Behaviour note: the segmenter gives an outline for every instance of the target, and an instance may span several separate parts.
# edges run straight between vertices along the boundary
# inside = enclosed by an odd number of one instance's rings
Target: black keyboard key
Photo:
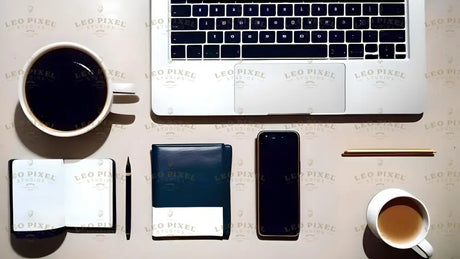
[[[244,16],[258,16],[259,11],[258,6],[259,5],[251,4],[246,4],[243,6],[243,10]]]
[[[405,13],[405,9],[404,4],[380,4],[380,15],[404,15]]]
[[[295,4],[294,7],[294,12],[296,16],[308,16],[310,12],[310,6],[306,4]]]
[[[234,29],[238,30],[242,30],[249,29],[249,18],[235,18],[234,21]]]
[[[232,19],[230,18],[217,18],[216,21],[216,29],[219,30],[228,30],[232,29]]]
[[[358,57],[360,58],[364,57],[364,48],[362,44],[350,44],[348,47],[348,56],[352,58],[354,57]]]
[[[198,28],[197,19],[195,18],[172,18],[171,21],[171,30],[195,30]]]
[[[210,16],[224,16],[225,14],[225,7],[222,5],[210,5],[209,10]]]
[[[226,15],[229,16],[241,16],[242,14],[242,6],[240,5],[227,5],[227,11]]]
[[[293,6],[290,4],[281,4],[279,5],[278,6],[278,16],[292,16],[293,12]]]
[[[361,42],[361,31],[347,31],[346,34],[346,41],[352,43]]]
[[[405,59],[406,57],[406,55],[404,54],[398,54],[394,57],[396,57],[396,59]]]
[[[275,32],[273,31],[261,31],[259,36],[261,44],[262,43],[274,43],[275,41]]]
[[[337,29],[351,29],[352,27],[352,18],[345,17],[343,18],[337,18],[337,22],[336,20],[337,25]]]
[[[262,4],[260,7],[260,15],[263,16],[275,16],[276,12],[276,5],[272,4]]]
[[[193,8],[193,16],[207,16],[208,14],[208,6],[206,5],[194,5]]]
[[[171,58],[185,58],[185,46],[183,45],[172,45],[171,48]]]
[[[256,31],[244,31],[242,34],[242,42],[245,43],[257,43],[258,41],[258,32]]]
[[[238,45],[222,45],[221,48],[221,57],[224,58],[240,58],[241,54],[240,46]]]
[[[363,42],[377,42],[378,40],[378,32],[376,31],[363,31]]]
[[[205,45],[203,50],[204,58],[219,58],[220,51],[219,50],[219,45]]]
[[[379,36],[380,42],[405,42],[405,31],[403,30],[382,30],[381,32],[380,30]]]
[[[394,44],[380,44],[379,47],[379,57],[382,59],[393,59],[394,57],[395,52],[394,49]]]
[[[218,32],[214,31],[212,32],[208,32],[207,35],[208,43],[223,43],[223,32]]]
[[[277,42],[280,43],[291,43],[292,41],[292,31],[278,31],[277,34]]]
[[[188,45],[187,48],[187,58],[202,58],[202,46],[200,45]]]
[[[266,29],[267,27],[267,19],[265,18],[251,18],[251,29]]]
[[[303,29],[317,29],[318,27],[318,19],[316,18],[303,18]]]
[[[335,29],[335,19],[333,18],[320,18],[319,24],[319,28],[322,29]]]
[[[271,29],[283,29],[284,27],[284,19],[282,18],[269,18],[268,21],[268,28]]]
[[[340,16],[344,14],[344,5],[342,4],[329,4],[328,10],[329,12],[327,13],[331,16]]]
[[[329,57],[334,58],[342,57],[346,57],[347,55],[347,45],[343,44],[332,44],[330,45],[329,46]]]
[[[367,17],[356,17],[353,19],[354,23],[354,29],[368,29],[369,27],[369,18]]]
[[[297,43],[308,43],[310,40],[310,33],[307,31],[295,31],[294,34],[294,42]]]
[[[206,41],[206,36],[205,32],[171,32],[171,43],[179,43],[177,44],[186,43],[205,43]]]
[[[367,44],[365,47],[365,51],[368,52],[377,52],[378,50],[378,45],[376,44]]]
[[[286,18],[285,23],[286,30],[287,29],[300,29],[301,27],[301,18]]]
[[[226,31],[225,34],[225,43],[240,43],[241,39],[241,33],[238,31]]]
[[[199,19],[199,29],[202,30],[214,30],[215,28],[215,20],[212,18],[203,18]]]
[[[329,31],[329,41],[332,42],[336,43],[340,42],[344,42],[344,32],[342,31]]]
[[[367,54],[366,56],[365,54],[365,59],[378,59],[378,55],[374,54]]]
[[[327,42],[327,31],[313,31],[311,35],[311,41],[314,43],[323,43]]]
[[[404,29],[405,27],[405,18],[403,17],[375,17],[371,18],[371,28],[374,29]]]
[[[399,52],[406,52],[406,45],[404,44],[397,44],[396,47],[396,51]]]
[[[294,44],[280,45],[282,44],[274,45],[268,45],[261,44],[257,45],[242,45],[242,57],[245,58],[323,58],[327,56],[327,45],[318,44],[312,45],[300,45]]]
[[[378,13],[378,5],[376,4],[363,4],[363,15],[377,15]]]
[[[191,6],[189,5],[171,5],[171,16],[174,17],[187,17],[191,16]]]
[[[346,7],[346,15],[360,15],[361,13],[361,5],[359,4],[347,4]]]
[[[325,16],[327,13],[327,8],[326,4],[312,4],[311,9],[311,15],[314,16]]]

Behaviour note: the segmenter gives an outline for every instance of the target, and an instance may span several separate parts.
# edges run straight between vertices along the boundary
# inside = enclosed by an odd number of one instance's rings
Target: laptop
[[[426,67],[425,56],[424,0],[395,0],[343,1],[313,0],[309,1],[213,0],[151,0],[151,106],[154,114],[169,116],[306,114],[317,115],[366,114],[423,114],[426,95],[426,83],[424,75]]]

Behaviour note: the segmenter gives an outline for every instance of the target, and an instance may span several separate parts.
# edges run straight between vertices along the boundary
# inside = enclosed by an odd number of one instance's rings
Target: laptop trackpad
[[[235,112],[239,114],[282,114],[343,113],[345,110],[345,65],[336,63],[326,64],[299,64],[277,63],[266,64],[260,63],[242,63],[235,65],[234,75],[235,99]]]

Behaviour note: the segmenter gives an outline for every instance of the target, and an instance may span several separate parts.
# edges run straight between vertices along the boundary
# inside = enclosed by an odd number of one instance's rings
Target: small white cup
[[[374,196],[368,204],[367,213],[367,223],[369,228],[374,235],[390,246],[400,249],[407,249],[411,248],[422,256],[429,259],[433,254],[433,248],[429,242],[425,239],[428,233],[430,226],[430,218],[426,206],[418,199],[411,194],[401,189],[392,188],[381,191]],[[379,223],[379,220],[384,220],[378,216],[383,215],[384,211],[394,206],[406,206],[410,203],[410,208],[419,213],[412,213],[421,216],[421,224],[420,228],[416,234],[408,240],[402,241],[398,241],[399,236],[395,235],[390,237],[389,234],[384,234]],[[398,220],[398,217],[394,217],[395,220]]]
[[[19,102],[26,116],[32,124],[42,131],[48,134],[59,137],[71,137],[83,134],[97,127],[104,119],[110,113],[114,94],[134,94],[133,88],[133,84],[129,83],[112,83],[108,76],[108,70],[100,57],[94,52],[81,44],[69,42],[57,42],[44,46],[36,51],[25,64],[24,70],[24,74],[19,77]],[[26,93],[26,84],[29,73],[34,64],[42,57],[46,54],[58,49],[66,49],[69,48],[79,51],[88,56],[97,63],[98,67],[103,74],[105,79],[103,86],[107,88],[107,94],[105,98],[105,104],[101,105],[102,109],[94,120],[74,129],[66,130],[56,129],[38,119],[32,110],[27,100]]]

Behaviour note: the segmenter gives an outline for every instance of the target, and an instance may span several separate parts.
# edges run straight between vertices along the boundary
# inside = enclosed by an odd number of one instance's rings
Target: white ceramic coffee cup
[[[433,248],[429,242],[425,239],[428,233],[430,226],[430,218],[426,207],[423,202],[418,199],[411,194],[404,190],[395,188],[390,188],[381,191],[374,196],[368,204],[367,213],[367,223],[369,228],[374,235],[385,242],[387,244],[395,248],[402,249],[407,249],[411,248],[425,258],[431,257],[433,253]],[[422,226],[418,234],[410,240],[405,242],[396,242],[385,237],[379,227],[379,216],[385,205],[398,198],[408,198],[414,205],[422,217]]]
[[[19,101],[23,111],[31,123],[39,129],[44,132],[51,135],[61,137],[71,137],[83,134],[97,127],[105,118],[110,112],[112,107],[114,94],[134,94],[134,88],[132,83],[113,83],[108,76],[108,70],[100,57],[92,50],[80,44],[71,42],[57,42],[42,47],[35,52],[26,63],[22,74],[19,79]],[[72,130],[60,130],[50,127],[38,119],[34,114],[30,108],[26,98],[26,85],[27,77],[32,67],[38,59],[48,52],[64,48],[71,48],[82,52],[88,55],[97,63],[105,77],[105,84],[107,88],[107,94],[105,103],[102,110],[94,120],[83,127]]]

